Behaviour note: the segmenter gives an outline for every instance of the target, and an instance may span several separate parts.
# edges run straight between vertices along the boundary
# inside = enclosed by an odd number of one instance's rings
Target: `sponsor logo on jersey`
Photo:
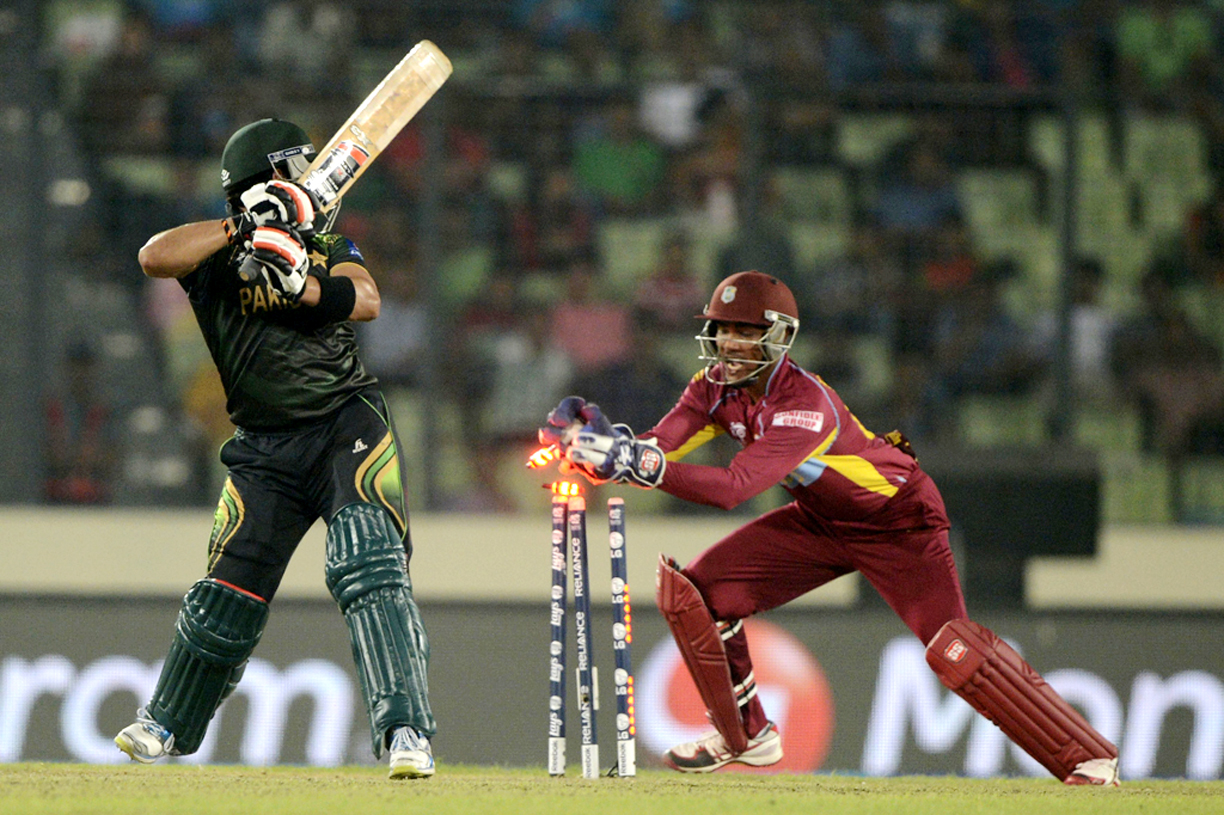
[[[357,439],[351,453],[358,453],[367,450],[368,446],[360,439]]]
[[[823,427],[824,416],[822,412],[816,411],[796,410],[794,411],[781,411],[775,414],[772,421],[772,426],[784,426],[799,427],[819,433]]]

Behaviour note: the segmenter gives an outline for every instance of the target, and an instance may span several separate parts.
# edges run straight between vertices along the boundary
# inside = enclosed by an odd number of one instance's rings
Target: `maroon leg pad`
[[[734,753],[739,754],[747,750],[747,737],[740,715],[725,648],[718,629],[700,593],[690,580],[672,566],[665,556],[660,555],[657,576],[657,604],[669,627],[714,725]]]
[[[1115,746],[1103,737],[1069,704],[1012,648],[990,630],[972,621],[964,619],[947,622],[926,648],[926,660],[943,684],[963,698],[976,710],[998,726],[1012,740],[1060,780],[1065,780],[1079,763],[1094,758],[1116,758],[1118,754]]]

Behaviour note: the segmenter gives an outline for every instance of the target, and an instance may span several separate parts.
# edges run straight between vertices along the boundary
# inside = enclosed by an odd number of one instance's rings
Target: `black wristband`
[[[311,310],[311,315],[319,326],[348,320],[353,310],[356,300],[356,292],[353,280],[345,276],[338,275],[334,276],[316,276],[319,286],[319,301]]]
[[[255,228],[254,218],[248,213],[243,210],[222,221],[228,244],[232,244],[245,240]]]

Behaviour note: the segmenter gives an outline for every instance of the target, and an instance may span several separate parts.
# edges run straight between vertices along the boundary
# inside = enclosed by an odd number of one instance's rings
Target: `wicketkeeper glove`
[[[251,257],[259,262],[260,270],[270,286],[289,302],[297,302],[303,292],[309,267],[309,258],[303,237],[291,227],[283,223],[271,222],[256,228],[251,238]]]
[[[661,483],[666,467],[666,457],[654,439],[637,439],[626,425],[619,424],[612,427],[612,434],[603,434],[584,425],[566,449],[567,460],[574,464],[595,484],[610,480],[616,483],[626,483],[649,489],[656,487]]]
[[[610,435],[612,431],[611,425],[597,405],[577,396],[566,396],[548,415],[545,425],[538,430],[539,443],[546,445],[555,445],[563,449],[572,441],[577,432],[585,426],[589,426],[595,431]]]

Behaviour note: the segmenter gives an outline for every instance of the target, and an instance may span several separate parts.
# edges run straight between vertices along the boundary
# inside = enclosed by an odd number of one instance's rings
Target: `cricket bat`
[[[325,213],[335,207],[348,190],[401,130],[446,81],[453,71],[452,64],[436,45],[428,40],[422,40],[391,70],[319,152],[297,183],[310,193],[318,211]],[[248,256],[240,266],[239,276],[249,282],[259,278],[259,266],[254,257]]]
[[[433,42],[425,39],[414,46],[367,97],[317,155],[298,183],[314,196],[318,209],[325,212],[333,208],[347,191],[400,131],[447,80],[453,70],[451,62]]]

